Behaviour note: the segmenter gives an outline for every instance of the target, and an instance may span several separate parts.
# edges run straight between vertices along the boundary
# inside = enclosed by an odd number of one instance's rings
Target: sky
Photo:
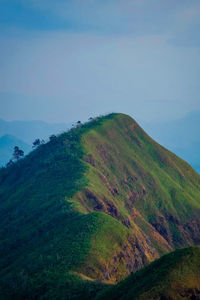
[[[113,112],[127,113],[139,121],[146,122],[164,121],[177,119],[192,111],[200,110],[199,84],[200,72],[200,0],[65,0],[0,0],[0,118],[7,120],[41,120],[49,122],[72,122],[76,120],[84,121],[93,116]]]

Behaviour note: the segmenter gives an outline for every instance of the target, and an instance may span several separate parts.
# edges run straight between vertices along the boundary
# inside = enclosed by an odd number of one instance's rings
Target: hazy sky
[[[37,119],[53,122],[70,122],[76,120],[86,120],[88,117],[110,112],[123,112],[131,115],[138,120],[144,121],[173,119],[178,118],[190,111],[200,110],[199,84],[200,72],[200,0],[64,0],[0,0],[0,118],[8,120],[32,120]]]

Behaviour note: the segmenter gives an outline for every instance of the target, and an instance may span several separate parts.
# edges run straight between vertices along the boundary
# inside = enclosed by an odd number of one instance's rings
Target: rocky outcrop
[[[121,280],[132,272],[135,272],[140,269],[146,265],[151,261],[159,257],[159,254],[148,239],[148,238],[143,236],[143,240],[139,241],[136,237],[132,237],[128,239],[126,243],[124,243],[119,251],[115,252],[113,257],[107,262],[99,264],[98,268],[94,268],[91,266],[86,266],[84,273],[87,274],[93,278],[95,278],[105,282],[115,283]]]

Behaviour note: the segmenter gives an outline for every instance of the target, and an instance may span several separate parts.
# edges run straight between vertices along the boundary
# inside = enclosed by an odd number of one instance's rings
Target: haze
[[[200,53],[199,49],[200,43],[199,29],[200,21],[200,1],[129,0],[85,1],[76,0],[70,1],[0,0],[1,7],[0,14],[0,43],[1,47],[0,66],[0,94],[1,104],[0,117],[6,120],[40,120],[52,122],[70,122],[79,119],[83,121],[92,116],[112,112],[123,112],[129,114],[139,121],[150,121],[171,120],[182,117],[186,113],[200,109],[199,93]]]

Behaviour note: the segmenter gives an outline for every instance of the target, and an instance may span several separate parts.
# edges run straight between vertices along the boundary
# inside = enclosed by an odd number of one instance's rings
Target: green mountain
[[[99,289],[106,288],[105,284],[115,283],[123,279],[132,272],[136,271],[162,255],[177,248],[200,243],[200,176],[185,162],[152,140],[129,116],[121,114],[111,114],[107,116],[96,118],[89,122],[51,139],[48,143],[40,146],[14,165],[0,171],[0,236],[1,240],[0,251],[0,291],[6,299],[88,299],[93,297]]]
[[[106,289],[104,292],[100,292],[96,299],[97,300],[150,300],[185,300],[200,299],[200,246],[180,249],[168,254],[153,262],[143,269],[131,275],[123,281],[116,285]]]
[[[31,150],[31,146],[27,144],[21,140],[13,136],[9,135],[5,135],[1,137],[0,138],[0,167],[3,166],[5,166],[8,161],[12,158],[14,147],[17,146],[24,151],[25,155]]]

